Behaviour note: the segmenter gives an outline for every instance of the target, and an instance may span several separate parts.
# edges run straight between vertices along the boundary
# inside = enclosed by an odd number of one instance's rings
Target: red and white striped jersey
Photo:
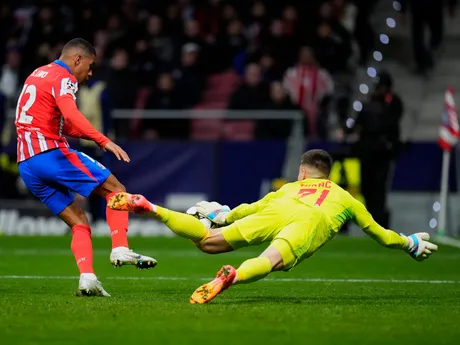
[[[65,147],[69,146],[67,141],[63,134],[65,121],[57,105],[57,101],[63,97],[71,97],[75,102],[78,88],[78,83],[66,65],[58,60],[50,64],[38,68],[27,78],[17,103],[15,123],[18,137],[17,142],[18,162],[22,162],[38,154],[52,149]]]
[[[283,85],[290,95],[292,102],[300,107],[306,114],[311,124],[316,124],[320,102],[326,95],[331,95],[334,91],[334,83],[331,76],[327,71],[316,66],[303,66],[299,65],[288,69],[285,73],[283,80]],[[316,127],[315,125],[310,125],[309,127],[311,134],[314,134]]]

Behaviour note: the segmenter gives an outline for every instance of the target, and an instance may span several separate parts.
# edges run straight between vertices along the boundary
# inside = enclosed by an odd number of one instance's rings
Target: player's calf
[[[137,196],[122,192],[117,193],[112,193],[107,196],[107,221],[108,221],[112,236],[112,251],[110,257],[111,264],[115,267],[120,267],[126,265],[133,265],[140,269],[148,269],[153,268],[157,265],[157,261],[154,258],[137,253],[129,249],[126,233],[128,229],[128,212],[118,212],[120,211],[130,211],[129,206],[125,209],[119,210],[113,205],[121,206],[124,202],[128,205],[135,205],[140,200],[144,201],[144,204],[140,203],[141,206],[146,206],[149,211],[151,204],[142,196]]]

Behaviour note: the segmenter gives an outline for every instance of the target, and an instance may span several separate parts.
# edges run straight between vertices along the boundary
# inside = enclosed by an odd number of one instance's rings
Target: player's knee
[[[126,188],[125,187],[114,175],[110,175],[109,177],[104,183],[102,187],[103,187],[103,189],[110,193],[113,192],[126,192]]]
[[[275,239],[269,247],[262,254],[262,256],[266,256],[270,261],[272,265],[272,271],[278,271],[287,269],[292,268],[296,261],[296,258],[289,244],[285,240],[281,239]]]

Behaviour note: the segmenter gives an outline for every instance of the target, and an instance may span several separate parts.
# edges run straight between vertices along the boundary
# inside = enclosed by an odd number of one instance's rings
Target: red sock
[[[80,273],[95,273],[92,266],[93,258],[92,249],[91,228],[86,225],[75,225],[72,229],[72,233],[73,235],[71,245],[71,249],[73,253],[79,269]]]
[[[106,207],[106,219],[111,232],[112,240],[112,248],[123,247],[129,247],[128,242],[127,235],[129,218],[129,214],[128,212],[112,210]],[[107,202],[116,192],[114,192],[109,194],[106,198]]]

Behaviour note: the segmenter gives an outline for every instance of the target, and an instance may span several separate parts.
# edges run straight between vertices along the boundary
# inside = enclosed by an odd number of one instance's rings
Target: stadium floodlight
[[[367,93],[368,95],[369,89],[368,85],[364,84],[360,84],[359,89],[359,90],[361,93],[366,95]]]
[[[360,101],[356,100],[353,103],[353,109],[358,112],[362,111],[363,105]]]
[[[386,23],[388,27],[393,28],[397,27],[396,26],[396,22],[394,18],[393,18],[390,17],[386,19]]]
[[[367,70],[368,77],[369,76],[373,78],[375,78],[377,76],[377,72],[375,68],[373,67],[369,67]]]
[[[352,118],[348,118],[346,121],[346,127],[348,128],[352,128],[354,126],[355,120]]]
[[[380,42],[383,44],[387,45],[389,42],[389,36],[385,34],[380,34]]]
[[[429,227],[433,229],[436,228],[438,222],[437,221],[435,218],[432,218],[429,222]]]
[[[377,62],[381,62],[383,59],[383,54],[379,51],[374,51],[373,56],[373,57]]]

